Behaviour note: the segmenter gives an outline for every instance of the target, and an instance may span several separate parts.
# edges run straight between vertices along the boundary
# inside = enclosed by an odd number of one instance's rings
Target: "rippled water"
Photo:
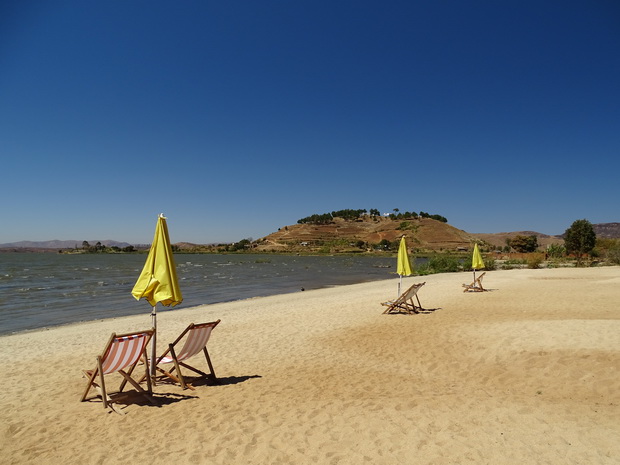
[[[146,254],[95,254],[73,255],[46,253],[0,253],[0,334],[84,321],[151,312],[147,301],[136,301],[130,294],[146,259]],[[395,273],[396,259],[392,257],[340,257],[308,256],[175,254],[177,270],[184,301],[174,309],[261,296],[293,292],[324,287],[386,279],[397,279]]]

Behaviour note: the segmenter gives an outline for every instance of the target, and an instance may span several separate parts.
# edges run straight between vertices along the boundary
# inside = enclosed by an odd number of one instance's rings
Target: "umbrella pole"
[[[402,275],[399,275],[400,279],[399,280],[398,289],[398,293],[397,298],[400,297],[401,293],[402,281]]]
[[[155,380],[156,368],[156,341],[157,329],[156,310],[156,306],[153,306],[151,315],[152,317],[152,326],[155,331],[154,332],[151,341],[151,364],[150,368],[151,372],[151,377],[153,381]]]

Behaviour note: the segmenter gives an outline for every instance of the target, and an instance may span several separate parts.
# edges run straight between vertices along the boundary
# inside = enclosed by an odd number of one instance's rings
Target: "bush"
[[[455,257],[444,255],[435,255],[428,260],[428,262],[418,267],[418,274],[425,274],[449,272],[454,272],[461,271],[463,267],[460,261]]]
[[[596,246],[593,252],[593,256],[600,257],[610,264],[620,265],[620,239],[614,238],[597,238],[596,242]]]
[[[489,257],[484,258],[485,270],[490,271],[496,270],[497,268],[496,262],[495,259],[489,256]]]
[[[545,257],[541,254],[532,254],[528,257],[527,261],[527,265],[529,269],[538,269],[543,262]]]
[[[563,245],[559,244],[550,244],[547,248],[547,252],[548,256],[552,258],[557,259],[564,257],[566,254],[566,249]]]
[[[616,265],[620,265],[620,248],[615,248],[617,249],[612,249],[608,251],[607,256],[607,260],[611,263]]]
[[[517,259],[510,259],[505,261],[502,265],[502,269],[505,270],[511,270],[517,268],[521,268],[526,263],[525,260]]]

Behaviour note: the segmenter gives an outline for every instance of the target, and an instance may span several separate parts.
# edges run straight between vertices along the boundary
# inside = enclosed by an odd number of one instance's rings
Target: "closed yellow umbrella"
[[[408,254],[406,243],[404,235],[401,239],[398,252],[397,263],[397,273],[400,277],[398,288],[398,296],[400,296],[401,285],[403,276],[409,276],[413,274]]]
[[[478,247],[478,246],[477,242],[474,247],[474,249],[472,257],[472,265],[474,276],[474,282],[475,280],[475,273],[477,269],[481,269],[485,268],[484,262]]]
[[[165,306],[175,306],[183,301],[176,273],[176,267],[170,241],[165,217],[160,213],[157,223],[154,238],[144,267],[131,293],[138,300],[145,298],[152,307],[152,320],[153,328],[157,329],[156,318],[156,304],[160,303]],[[152,354],[151,361],[154,362],[156,355],[156,331],[152,338]],[[155,367],[152,362],[151,371],[153,377],[155,374]]]

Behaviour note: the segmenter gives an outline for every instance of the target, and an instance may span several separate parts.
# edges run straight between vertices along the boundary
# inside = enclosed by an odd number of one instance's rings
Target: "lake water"
[[[131,315],[150,313],[150,305],[144,300],[136,301],[130,293],[146,260],[146,254],[78,254],[74,255],[47,253],[0,253],[0,334],[4,334],[77,322]],[[180,286],[185,301],[174,309],[261,296],[295,292],[333,286],[396,278],[396,257],[369,257],[249,255],[176,254],[175,258]],[[158,304],[158,311],[167,309]]]

